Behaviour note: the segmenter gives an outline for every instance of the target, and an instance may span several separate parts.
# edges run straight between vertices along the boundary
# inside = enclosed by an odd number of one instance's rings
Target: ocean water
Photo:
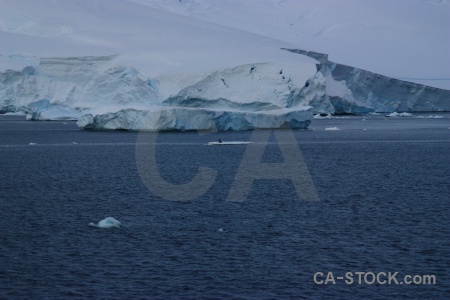
[[[226,200],[247,146],[207,146],[208,141],[249,141],[253,132],[197,133],[159,133],[154,145],[157,169],[162,179],[176,185],[188,184],[195,176],[201,166],[216,170],[216,178],[206,192],[189,201],[172,201],[161,198],[147,188],[139,174],[136,154],[138,134],[130,132],[101,132],[80,130],[73,122],[31,122],[16,116],[0,116],[0,299],[64,299],[68,298],[123,299],[360,299],[437,299],[450,297],[450,114],[439,114],[445,118],[385,118],[381,116],[359,116],[313,121],[309,130],[295,130],[293,134],[320,201],[302,201],[289,179],[255,179],[245,202],[231,202]],[[405,275],[435,275],[435,285],[359,283],[357,272],[398,272],[396,278],[400,283]],[[283,163],[284,159],[276,138],[272,132],[261,163]],[[341,280],[316,285],[313,276],[318,272],[324,273],[317,278],[325,281],[328,271],[336,277],[353,272],[353,285]],[[89,222],[97,222],[110,215],[122,223],[121,229],[104,229],[88,226]],[[280,131],[278,136],[289,135],[287,131]],[[339,127],[334,131],[324,130],[331,127]]]

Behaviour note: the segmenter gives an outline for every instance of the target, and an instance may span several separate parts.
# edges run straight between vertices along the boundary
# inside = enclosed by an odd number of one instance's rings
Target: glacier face
[[[450,111],[450,91],[399,80],[329,61],[326,54],[290,49],[284,49],[302,55],[300,62],[296,62],[296,56],[292,56],[292,63],[278,62],[247,64],[219,70],[209,74],[188,74],[148,78],[131,66],[119,63],[115,56],[92,57],[44,58],[22,58],[30,64],[21,70],[8,69],[0,73],[0,112],[27,112],[30,120],[77,120],[80,127],[90,129],[159,130],[245,130],[255,128],[282,128],[288,125],[292,128],[307,128],[313,113],[344,113],[442,111]]]
[[[176,97],[172,97],[163,102],[166,104],[187,107],[224,108],[248,111],[263,111],[282,108],[291,108],[297,106],[312,106],[315,102],[324,102],[325,92],[325,79],[314,71],[309,69],[309,76],[297,76],[289,66],[273,63],[259,63],[239,66],[215,72],[197,83],[182,89]]]
[[[396,79],[349,66],[332,62],[328,60],[328,55],[314,52],[295,49],[284,49],[291,52],[309,56],[319,61],[320,71],[326,79],[326,93],[334,109],[333,113],[357,113],[380,112],[392,112],[396,111],[411,112],[442,111],[450,111],[450,90],[446,90]]]
[[[42,0],[38,2],[23,0],[2,0],[0,15],[0,113],[25,112],[33,119],[80,118],[72,108],[88,116],[79,123],[97,128],[112,115],[118,117],[138,117],[125,111],[141,111],[153,116],[162,111],[177,111],[175,115],[181,118],[196,110],[205,110],[212,119],[219,111],[242,120],[241,116],[283,110],[302,112],[307,105],[315,113],[352,113],[406,111],[449,111],[449,91],[409,83],[348,66],[359,66],[369,70],[444,87],[448,86],[447,35],[449,4],[444,1],[416,1],[408,4],[408,13],[403,14],[406,4],[387,1],[382,5],[359,2],[350,10],[337,3],[324,0],[305,1],[300,7],[296,1],[233,1],[208,0],[168,1],[131,0],[125,1],[70,1]],[[279,47],[294,48],[299,41],[305,47],[330,54],[333,59],[347,65],[330,62],[326,54],[295,50],[290,50],[301,55],[281,51]],[[46,98],[52,105],[44,111],[34,113],[28,104]],[[172,129],[183,128],[188,120],[178,120]],[[400,18],[381,18],[387,11]],[[435,45],[433,55],[427,55],[429,45]],[[151,127],[149,122],[141,120],[151,128],[170,128],[165,125]],[[222,128],[237,128],[236,124],[223,124]],[[423,15],[432,16],[433,23],[430,18],[416,18]]]
[[[125,109],[117,112],[94,116],[89,113],[78,120],[77,124],[85,129],[108,130],[128,130],[135,131],[139,130],[160,131],[191,131],[195,130],[218,131],[261,129],[287,128],[300,129],[306,129],[310,123],[313,115],[311,109],[296,110],[280,109],[262,112],[228,111],[212,110],[200,108],[165,107],[155,110],[145,110]]]
[[[134,67],[113,64],[114,56],[107,57],[42,58],[39,64],[25,67],[22,71],[8,70],[0,74],[0,108],[11,106],[18,107],[25,106],[34,101],[41,99],[47,99],[53,104],[61,104],[82,110],[87,110],[98,106],[105,107],[114,106],[118,107],[157,103],[159,98],[150,81],[139,73]]]
[[[292,127],[304,129],[308,127],[312,116],[313,109],[312,105],[324,102],[325,94],[325,78],[316,72],[314,64],[307,65],[306,70],[299,70],[292,66],[275,63],[262,63],[238,66],[215,72],[196,83],[182,89],[176,96],[172,96],[162,101],[158,106],[144,110],[126,109],[116,112],[94,116],[90,114],[80,119],[77,124],[81,127],[88,129],[158,130],[178,130],[182,131],[197,130],[247,130],[257,128],[263,129]]]
[[[396,111],[407,112],[450,111],[450,91],[446,90],[391,78],[364,70],[334,63],[328,66],[327,75],[327,93],[333,106],[338,113],[390,112]],[[337,84],[345,85],[346,88],[343,94],[336,91],[333,87]]]
[[[116,112],[94,116],[90,114],[85,116],[78,121],[79,126],[88,129],[158,130],[178,130],[182,131],[197,130],[247,130],[257,128],[263,129],[292,127],[304,129],[308,127],[312,116],[313,109],[311,105],[315,103],[322,103],[325,96],[325,78],[315,72],[313,63],[306,71],[290,70],[291,66],[274,63],[262,63],[239,66],[215,72],[196,83],[184,88],[176,95],[161,101],[160,105],[145,110],[127,109]],[[304,81],[310,82],[306,88]]]
[[[254,128],[278,128],[288,125],[294,128],[306,128],[312,116],[312,106],[322,106],[325,101],[325,77],[316,71],[315,61],[309,58],[298,63],[256,63],[229,68],[201,76],[197,74],[184,76],[182,80],[174,83],[177,78],[168,76],[150,79],[142,75],[134,68],[117,63],[114,56],[104,57],[43,58],[38,65],[29,66],[20,71],[8,70],[0,74],[0,106],[5,111],[14,111],[21,110],[29,113],[28,120],[67,120],[78,119],[80,127],[96,129],[157,130],[243,130]]]

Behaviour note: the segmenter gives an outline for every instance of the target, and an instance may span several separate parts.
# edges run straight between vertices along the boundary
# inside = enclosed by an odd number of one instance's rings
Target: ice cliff
[[[328,60],[328,55],[320,53],[295,49],[284,49],[291,52],[309,56],[320,62],[319,71],[326,79],[326,94],[335,111],[327,112],[342,113],[394,112],[395,111],[407,112],[450,111],[450,90],[442,89],[396,79],[385,76],[361,69],[333,62]]]
[[[39,58],[14,56],[10,59],[23,61],[22,70],[10,69],[0,72],[0,112],[26,111],[30,120],[78,120],[78,126],[89,129],[158,130],[244,130],[255,128],[282,128],[288,125],[293,128],[307,128],[314,113],[341,113],[450,111],[450,91],[400,80],[329,61],[327,55],[303,50],[285,49],[302,56],[292,56],[292,63],[278,62],[246,64],[220,70],[207,74],[169,75],[149,78],[140,73],[136,68],[121,63],[117,56],[52,58]]]
[[[115,56],[104,57],[41,58],[37,65],[31,65],[19,70],[9,69],[0,74],[0,109],[5,111],[10,107],[20,107],[41,99],[47,99],[53,104],[61,104],[83,110],[89,109],[98,106],[123,106],[146,103],[150,104],[158,102],[158,96],[150,81],[144,77],[133,67],[111,64]]]
[[[135,130],[170,131],[174,130],[181,131],[206,130],[210,131],[247,130],[257,128],[262,129],[285,128],[306,129],[311,122],[312,112],[310,109],[297,110],[293,109],[278,109],[260,112],[211,110],[202,108],[162,107],[155,110],[145,110],[125,109],[117,112],[94,116],[90,114],[84,116],[76,123],[81,127],[88,129],[125,130]]]
[[[292,128],[307,128],[311,120],[313,111],[312,106],[323,104],[325,96],[325,79],[320,73],[316,73],[312,63],[300,72],[292,66],[275,63],[263,63],[238,66],[215,72],[196,83],[184,88],[176,94],[161,101],[158,106],[143,110],[127,109],[112,113],[94,116],[89,114],[79,120],[77,125],[89,129],[160,130],[246,130],[256,128],[282,128],[288,126]],[[157,88],[160,81],[156,79],[155,83]]]
[[[287,64],[279,63],[260,63],[238,66],[203,75],[184,75],[183,81],[176,76],[167,76],[150,79],[138,72],[135,68],[120,64],[114,56],[104,57],[49,58],[42,58],[37,65],[28,66],[21,70],[7,70],[0,74],[0,106],[3,112],[23,110],[29,114],[28,119],[39,120],[78,119],[80,127],[93,129],[156,130],[244,130],[254,128],[278,128],[289,125],[293,128],[306,128],[312,117],[313,107],[323,107],[325,100],[325,77],[316,71],[315,62],[309,58],[298,63]]]

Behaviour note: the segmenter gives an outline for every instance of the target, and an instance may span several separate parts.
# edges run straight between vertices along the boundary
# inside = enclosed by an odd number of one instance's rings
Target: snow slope
[[[448,0],[290,0],[104,0],[0,0],[0,55],[30,53],[38,57],[99,56],[118,54],[129,54],[123,58],[148,76],[209,71],[248,63],[269,61],[282,55],[275,50],[281,47],[294,48],[329,54],[330,60],[384,75],[442,88],[450,89],[450,42],[449,38],[450,18],[450,4]]]
[[[29,54],[39,57],[68,57],[117,55],[117,63],[135,66],[144,76],[153,77],[164,75],[211,72],[220,69],[243,64],[280,60],[286,62],[293,58],[291,54],[280,52],[279,48],[290,44],[245,31],[215,24],[210,22],[199,20],[121,0],[42,0],[38,1],[22,0],[0,0],[0,41],[0,52],[2,59],[11,54],[15,56]]]
[[[387,76],[450,90],[450,4],[448,0],[278,0],[163,0],[127,0],[162,10],[243,30],[278,39],[293,44],[294,48],[324,53],[328,54],[331,61],[367,70]]]

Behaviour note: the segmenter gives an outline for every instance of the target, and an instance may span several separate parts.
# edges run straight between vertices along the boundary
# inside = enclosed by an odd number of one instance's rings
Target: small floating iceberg
[[[332,117],[331,114],[317,114],[313,116],[313,119],[330,119]]]
[[[437,115],[431,115],[427,116],[418,116],[415,118],[426,119],[435,119],[444,118],[443,116]]]
[[[49,100],[45,99],[40,100],[36,101],[29,104],[28,108],[31,112],[27,115],[26,119],[29,120],[55,121],[62,120],[71,120],[76,121],[84,115],[81,112],[73,108],[62,105],[55,105],[51,104]]]
[[[27,114],[23,111],[18,111],[16,112],[8,112],[3,115],[18,116],[23,116]]]
[[[329,128],[325,128],[325,130],[330,131],[337,131],[341,130],[337,127],[327,127]]]
[[[214,145],[245,145],[250,144],[253,142],[236,141],[232,141],[224,142],[220,141],[218,142],[210,142],[207,144],[211,146]]]
[[[92,222],[91,221],[88,225],[90,226],[102,228],[120,228],[121,224],[122,223],[113,217],[108,217],[100,221],[96,224]]]
[[[393,112],[387,115],[384,116],[387,117],[411,117],[414,116],[410,113],[405,112],[401,113],[395,112]]]

